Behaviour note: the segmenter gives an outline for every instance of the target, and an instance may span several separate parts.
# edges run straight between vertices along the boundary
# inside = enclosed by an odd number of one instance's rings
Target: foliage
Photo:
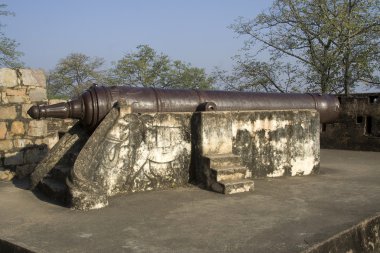
[[[301,78],[309,90],[325,93],[332,92],[339,93],[343,92],[347,94],[358,84],[366,84],[379,85],[379,68],[380,0],[275,0],[269,11],[261,13],[254,19],[248,20],[240,17],[231,27],[237,34],[247,37],[245,49],[249,52],[248,58],[250,62],[245,61],[239,62],[235,68],[237,73],[251,71],[256,74],[264,65],[264,70],[268,70],[268,66],[281,66],[280,70],[290,64],[294,78]],[[262,64],[253,58],[262,52],[266,52],[270,55],[272,63]],[[257,78],[251,83],[245,83],[253,87],[263,86],[261,78]],[[274,76],[278,67],[273,67],[266,76]],[[286,64],[277,62],[288,62]],[[282,91],[286,87],[281,87]]]
[[[108,79],[111,84],[148,87],[177,88],[190,88],[211,89],[214,81],[212,78],[207,76],[204,69],[190,66],[192,65],[177,60],[173,61],[166,55],[157,52],[147,45],[139,45],[136,52],[126,54],[123,58],[116,62],[114,68],[110,71],[110,75]]]
[[[93,58],[81,53],[73,53],[60,60],[54,69],[48,73],[47,77],[48,91],[49,98],[69,98],[79,95],[87,88],[94,83],[112,85],[121,85],[149,87],[178,88],[188,88],[211,89],[214,79],[208,76],[202,68],[193,67],[189,64],[177,60],[172,62],[167,55],[157,53],[147,45],[137,46],[138,51],[133,53],[127,54],[115,64],[114,68],[107,70],[102,70],[105,61],[101,58],[95,57]]]
[[[247,56],[244,58],[237,56],[237,63],[233,69],[232,74],[217,68],[214,72],[215,79],[219,80],[223,86],[222,88],[229,90],[247,91],[256,92],[278,92],[282,93],[291,92],[300,92],[301,90],[297,85],[299,79],[295,68],[290,63],[285,64],[277,61],[273,61],[268,62],[258,61]]]
[[[22,67],[23,63],[20,61],[20,57],[24,54],[16,50],[19,44],[14,40],[7,37],[2,29],[6,26],[4,24],[0,23],[0,66],[2,67],[6,67],[17,68]],[[0,16],[14,16],[14,13],[6,10],[7,5],[5,4],[0,4]]]
[[[87,88],[95,82],[101,83],[104,79],[104,74],[101,68],[104,63],[103,59],[97,57],[93,58],[81,53],[73,53],[59,61],[54,70],[50,71],[47,76],[48,92],[48,96],[52,98],[68,98],[79,95]]]

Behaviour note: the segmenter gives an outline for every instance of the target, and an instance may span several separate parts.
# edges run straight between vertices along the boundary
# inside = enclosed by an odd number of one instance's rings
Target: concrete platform
[[[110,206],[104,209],[86,212],[72,210],[41,200],[42,197],[23,189],[24,185],[20,182],[8,183],[0,182],[0,252],[99,252],[299,252],[369,217],[380,213],[380,153],[331,150],[321,150],[321,174],[313,176],[255,180],[255,191],[229,196],[203,190],[193,187],[156,192],[149,192],[118,196],[111,199]]]

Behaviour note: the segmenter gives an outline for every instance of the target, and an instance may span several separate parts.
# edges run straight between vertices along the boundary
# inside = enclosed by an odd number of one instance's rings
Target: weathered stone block
[[[12,140],[0,140],[0,150],[3,151],[11,150],[13,148],[13,144]]]
[[[20,71],[21,75],[22,84],[27,86],[31,86],[46,87],[46,79],[43,70],[22,69],[21,69]]]
[[[28,139],[14,139],[13,142],[15,148],[24,148],[28,146],[33,144],[32,140]]]
[[[60,99],[49,99],[48,102],[49,105],[55,104],[59,103],[66,102],[66,100]]]
[[[0,171],[0,181],[10,181],[14,178],[15,174],[13,171],[5,170],[4,171]]]
[[[17,115],[16,107],[12,105],[13,106],[0,106],[0,119],[14,119],[18,116]]]
[[[29,122],[28,134],[29,136],[40,137],[45,136],[47,133],[47,124],[45,120],[33,120]]]
[[[11,88],[13,89],[8,88],[5,90],[6,94],[6,95],[11,96],[25,96],[26,94],[26,88],[24,87],[20,87],[16,88]]]
[[[11,125],[11,132],[15,135],[21,135],[25,133],[24,123],[20,121],[13,121]]]
[[[31,119],[31,118],[27,113],[27,112],[33,104],[27,103],[26,104],[22,104],[22,105],[21,109],[22,107],[21,116],[24,118]]]
[[[231,112],[201,112],[201,121],[200,132],[199,134],[201,139],[202,151],[204,155],[213,154],[227,154],[232,153],[232,133],[231,126],[232,128],[231,116]]]
[[[26,94],[26,88],[24,87],[19,87],[15,88],[7,88],[5,91],[7,103],[24,103],[29,101],[29,97]]]
[[[47,151],[47,146],[41,145],[43,146],[38,146],[29,148],[25,150],[24,155],[24,162],[28,164],[41,162],[40,161],[46,156],[48,149]]]
[[[37,87],[35,88],[31,88],[29,91],[29,97],[31,102],[37,102],[46,101],[47,99],[47,93],[45,88]]]
[[[29,102],[29,97],[27,96],[7,96],[7,99],[8,103],[17,103],[17,104]]]
[[[0,122],[0,139],[5,139],[7,132],[7,123],[5,122]]]
[[[48,156],[40,162],[31,176],[31,186],[32,188],[36,187],[38,183],[42,180],[44,176],[54,168],[61,159],[66,160],[67,162],[67,157],[65,157],[66,154],[72,152],[78,152],[84,145],[88,138],[88,134],[79,123],[75,124],[59,141],[50,151]],[[74,163],[70,161],[69,164]]]
[[[7,87],[13,87],[18,85],[16,71],[12,69],[6,68],[0,68],[0,86]]]
[[[6,153],[4,159],[4,165],[19,165],[24,164],[23,153],[24,152],[16,152],[12,153]]]
[[[57,132],[54,133],[54,134],[48,137],[44,138],[43,142],[46,144],[49,149],[53,148],[54,145],[59,141],[59,137]]]
[[[36,164],[24,164],[26,165],[21,165],[16,167],[16,173],[17,177],[21,179],[26,177],[30,175],[34,170],[36,166]]]
[[[37,145],[48,145],[46,146],[50,149],[59,141],[59,137],[57,132],[52,132],[54,133],[49,133],[49,136],[40,139],[36,139],[34,143]]]
[[[9,103],[6,92],[1,92],[0,93],[0,104],[7,104]],[[1,91],[1,88],[0,90]]]
[[[70,190],[73,197],[73,205],[80,209],[93,209],[100,208],[107,204],[106,196],[112,196],[121,192],[134,192],[169,188],[187,184],[189,176],[191,149],[190,127],[191,113],[180,113],[126,114],[119,118],[118,112],[113,109],[102,122],[86,143],[75,163],[73,170],[73,184]],[[85,184],[86,190],[82,189]],[[94,178],[98,178],[95,183]]]

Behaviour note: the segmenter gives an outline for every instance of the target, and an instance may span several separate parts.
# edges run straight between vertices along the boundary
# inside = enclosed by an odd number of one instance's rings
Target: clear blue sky
[[[225,69],[230,69],[232,62],[231,57],[235,55],[243,45],[243,38],[236,38],[236,34],[227,28],[238,16],[253,17],[270,6],[273,1],[267,0],[141,0],[12,0],[1,1],[8,5],[8,10],[15,12],[15,17],[2,17],[2,23],[6,23],[5,31],[6,35],[20,43],[19,49],[25,53],[23,60],[28,67],[41,68],[48,70],[53,69],[58,60],[73,52],[77,52],[105,58],[108,64],[119,59],[126,53],[132,52],[140,44],[147,44],[156,50],[168,55],[173,59],[178,59],[190,63],[194,66],[206,68],[210,72],[215,65]]]

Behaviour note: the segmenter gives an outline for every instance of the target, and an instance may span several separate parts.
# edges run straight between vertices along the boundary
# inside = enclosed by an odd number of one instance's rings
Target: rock
[[[9,171],[10,170],[6,170],[4,171],[0,171],[0,181],[11,181],[14,177],[16,175],[15,172]]]
[[[11,132],[16,135],[21,135],[25,133],[24,124],[23,122],[19,121],[13,121],[11,127]]]
[[[32,144],[32,140],[28,139],[14,139],[13,142],[15,148],[23,148],[27,146]]]
[[[26,96],[7,96],[8,103],[13,103],[17,104],[29,102],[29,98]]]
[[[37,102],[46,101],[47,99],[47,93],[45,88],[35,87],[37,88],[34,88],[30,89],[29,93],[30,101],[33,102]]]
[[[7,131],[7,126],[6,122],[0,122],[0,139],[5,139]]]
[[[26,94],[26,88],[13,88],[11,89],[9,88],[5,90],[7,96],[25,96]]]
[[[68,102],[66,100],[60,99],[49,99],[48,102],[49,105],[60,103],[64,102]]]
[[[30,136],[37,137],[41,137],[47,135],[47,124],[45,120],[33,120],[29,122],[29,126],[28,135]]]
[[[7,87],[12,87],[17,86],[17,78],[16,71],[12,69],[8,68],[1,68],[0,71],[0,86]]]
[[[34,170],[34,169],[36,166],[36,164],[24,164],[26,165],[17,166],[16,169],[16,173],[17,177],[21,179],[26,177],[30,175]]]
[[[15,106],[1,106],[0,109],[0,119],[15,119],[17,116],[17,114]]]
[[[46,79],[43,70],[22,69],[21,70],[20,68],[20,72],[21,74],[20,79],[22,80],[22,84],[26,86],[31,86],[46,87]]]
[[[22,104],[21,116],[24,118],[31,119],[31,118],[27,113],[27,112],[33,104],[27,103],[26,104]]]
[[[4,159],[4,165],[20,165],[24,163],[23,154],[23,152],[17,152],[13,153],[6,153]]]
[[[3,105],[8,103],[9,102],[7,97],[6,92],[0,92],[0,103],[3,104]],[[1,89],[1,85],[0,87]]]
[[[0,140],[0,150],[4,151],[11,150],[13,148],[13,144],[12,140]]]
[[[26,149],[24,155],[24,162],[27,164],[33,163],[37,163],[41,161],[46,155],[48,151],[46,145],[39,145],[41,146],[37,146],[30,148]]]

